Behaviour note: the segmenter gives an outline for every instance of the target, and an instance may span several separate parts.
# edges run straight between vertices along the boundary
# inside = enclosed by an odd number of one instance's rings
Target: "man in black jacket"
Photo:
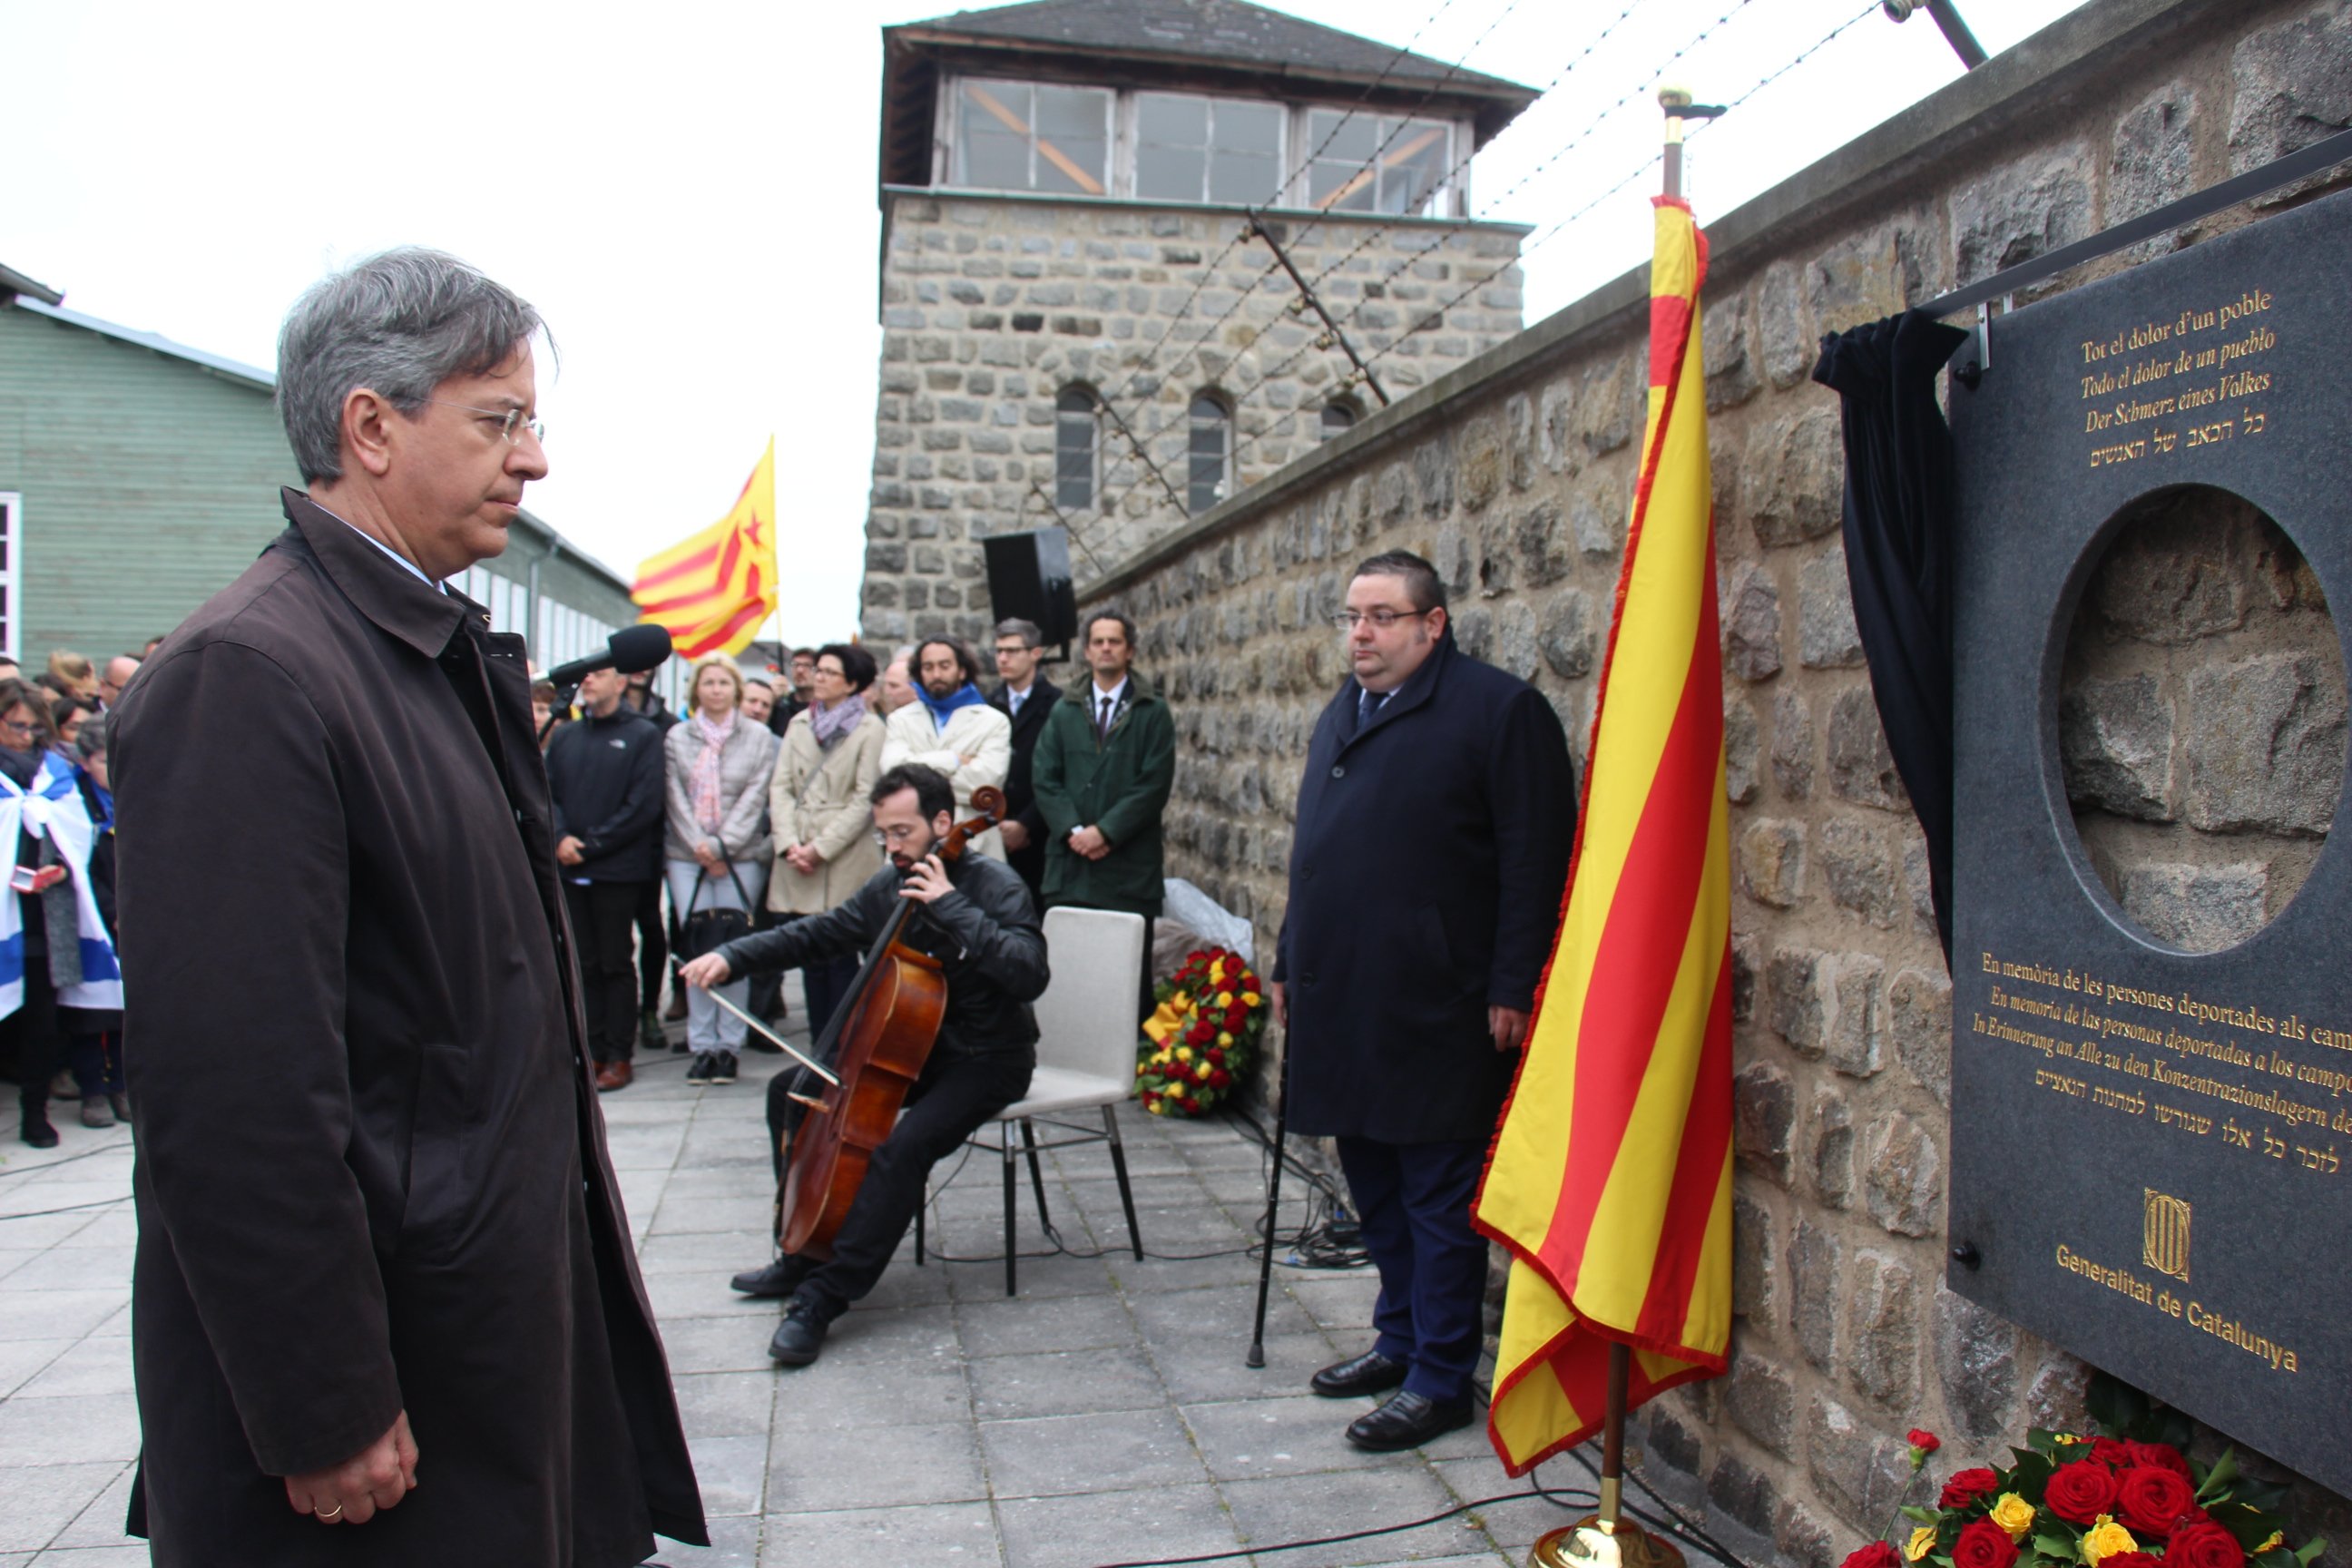
[[[1339,615],[1352,672],[1316,724],[1297,798],[1288,896],[1269,995],[1285,1029],[1288,1128],[1334,1140],[1381,1282],[1370,1352],[1316,1373],[1313,1391],[1332,1398],[1399,1391],[1347,1427],[1348,1440],[1373,1451],[1411,1447],[1471,1421],[1487,1249],[1469,1224],[1469,1207],[1551,947],[1571,844],[1577,795],[1564,732],[1549,703],[1524,681],[1463,654],[1450,636],[1443,583],[1424,559],[1395,551],[1359,566]]]
[[[1009,862],[1041,904],[1047,830],[1034,801],[1031,761],[1048,712],[1063,693],[1041,673],[1043,632],[1034,623],[1015,617],[1001,622],[996,629],[993,651],[1002,684],[988,699],[989,704],[1006,715],[1012,725],[1012,760],[1004,784],[1007,817],[999,831]]]
[[[830,1322],[873,1288],[916,1216],[930,1167],[1028,1089],[1039,1035],[1030,1005],[1048,983],[1047,957],[1039,916],[1021,879],[1003,862],[971,852],[944,862],[935,847],[952,827],[953,789],[943,773],[913,763],[885,772],[871,791],[876,832],[892,862],[836,909],[740,939],[685,964],[679,976],[690,985],[716,986],[739,973],[794,968],[817,959],[866,952],[899,909],[910,900],[919,906],[900,940],[940,961],[948,987],[944,1016],[929,1058],[895,1128],[877,1151],[824,1263],[791,1255],[736,1277],[733,1287],[750,1296],[790,1298],[769,1353],[784,1365],[803,1366],[816,1360]],[[820,1082],[803,1068],[771,1079],[767,1116],[781,1184],[790,1142],[806,1111],[794,1094],[814,1096]]]
[[[631,1082],[637,1030],[637,977],[632,961],[632,939],[641,901],[661,873],[661,826],[664,805],[662,731],[623,701],[626,677],[608,668],[583,677],[579,695],[586,718],[560,727],[550,742],[545,763],[552,795],[561,877],[582,971],[583,1008],[599,1091],[617,1090]]]

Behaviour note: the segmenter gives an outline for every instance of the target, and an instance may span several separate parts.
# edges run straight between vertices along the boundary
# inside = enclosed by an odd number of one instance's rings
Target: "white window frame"
[[[1029,185],[1016,188],[1014,194],[1075,200],[1100,199],[1119,194],[1122,163],[1121,100],[1131,95],[1104,85],[1051,79],[961,75],[948,78],[940,100],[940,161],[948,176],[949,189],[999,192],[1004,187],[969,185],[956,182],[957,162],[961,156],[958,109],[967,85],[1031,89],[1045,87],[1103,93],[1106,166],[1102,174],[1103,190],[1099,193],[1050,191],[1037,186],[1038,140],[1033,128],[1027,133],[1030,140]]]
[[[0,548],[5,548],[5,567],[0,567],[0,623],[5,623],[5,637],[0,637],[0,650],[12,659],[20,658],[24,536],[22,492],[0,490]]]
[[[1214,154],[1215,110],[1220,102],[1274,107],[1282,110],[1276,165],[1283,177],[1271,198],[1274,206],[1286,205],[1291,192],[1291,161],[1300,121],[1296,106],[1278,100],[1149,89],[1121,89],[1118,93],[1120,134],[1117,148],[1115,190],[1120,196],[1143,201],[1181,205],[1232,206],[1237,204],[1213,202],[1206,194],[1213,163],[1203,163],[1202,194],[1192,199],[1140,195],[1138,186],[1140,138],[1140,104],[1144,96],[1195,100],[1208,105],[1210,153]]]
[[[1039,191],[1034,186],[1013,194],[1074,201],[1119,199],[1178,205],[1231,207],[1234,204],[1138,195],[1136,161],[1139,139],[1139,98],[1146,90],[1161,96],[1203,99],[1213,106],[1217,101],[1276,102],[1285,110],[1280,164],[1286,178],[1272,205],[1277,210],[1314,212],[1307,195],[1311,172],[1294,163],[1318,142],[1309,139],[1311,115],[1318,111],[1349,112],[1355,105],[1330,101],[1291,101],[1146,89],[1107,88],[1081,82],[951,74],[943,76],[935,104],[933,190],[1003,195],[997,188],[965,185],[956,182],[956,162],[961,153],[957,109],[966,81],[1027,87],[1041,85],[1087,88],[1109,92],[1109,179],[1103,195]],[[1466,220],[1471,213],[1471,166],[1459,151],[1475,145],[1475,125],[1470,118],[1365,110],[1374,118],[1429,121],[1449,126],[1448,167],[1452,172],[1420,217]],[[1378,213],[1340,212],[1334,216],[1369,219],[1398,216]]]
[[[1444,167],[1448,172],[1433,195],[1433,198],[1421,211],[1409,215],[1389,214],[1379,205],[1379,173],[1375,171],[1374,205],[1369,211],[1316,207],[1312,198],[1312,166],[1300,167],[1291,186],[1285,194],[1286,204],[1304,211],[1327,211],[1336,216],[1372,219],[1402,216],[1429,218],[1457,218],[1468,216],[1468,163],[1460,160],[1457,149],[1475,144],[1475,129],[1468,121],[1404,112],[1365,111],[1353,117],[1370,119],[1375,125],[1375,147],[1385,147],[1388,138],[1377,130],[1384,121],[1418,121],[1446,126],[1447,133]],[[1311,153],[1321,145],[1322,138],[1314,135],[1312,116],[1318,112],[1350,114],[1350,106],[1327,102],[1297,104],[1292,112],[1299,145]]]

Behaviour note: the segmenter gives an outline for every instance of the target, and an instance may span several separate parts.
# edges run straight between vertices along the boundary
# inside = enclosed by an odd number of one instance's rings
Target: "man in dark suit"
[[[1472,1420],[1471,1376],[1479,1352],[1487,1247],[1470,1227],[1470,1205],[1555,932],[1573,836],[1576,788],[1563,730],[1549,704],[1526,682],[1463,654],[1450,634],[1443,582],[1422,557],[1392,551],[1359,566],[1339,616],[1353,672],[1317,721],[1299,792],[1286,910],[1271,979],[1276,1016],[1285,1024],[1287,1116],[1293,1131],[1334,1137],[1381,1283],[1372,1351],[1315,1374],[1314,1392],[1337,1398],[1398,1390],[1346,1430],[1350,1442],[1375,1451],[1412,1447]]]
[[[1034,801],[1031,762],[1048,712],[1063,693],[1041,673],[1043,631],[1030,621],[1012,617],[997,625],[993,651],[1002,685],[987,700],[1011,721],[1013,757],[1004,785],[1008,816],[1000,830],[1008,862],[1029,888],[1034,899],[1041,900],[1045,858],[1045,826]]]

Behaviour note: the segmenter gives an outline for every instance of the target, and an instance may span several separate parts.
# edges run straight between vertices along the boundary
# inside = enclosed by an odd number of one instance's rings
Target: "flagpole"
[[[1624,1436],[1630,1392],[1633,1349],[1620,1340],[1609,1343],[1597,1513],[1574,1526],[1544,1534],[1531,1550],[1528,1568],[1685,1568],[1685,1557],[1672,1542],[1622,1519],[1622,1494]],[[1711,105],[1694,111],[1693,94],[1679,86],[1662,86],[1656,96],[1664,115],[1662,194],[1671,201],[1683,199],[1685,120],[1720,113]]]

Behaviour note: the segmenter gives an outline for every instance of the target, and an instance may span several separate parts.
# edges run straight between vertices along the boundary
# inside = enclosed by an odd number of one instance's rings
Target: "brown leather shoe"
[[[625,1088],[633,1081],[633,1065],[627,1060],[616,1060],[601,1065],[594,1077],[595,1086],[599,1092],[607,1092]]]

